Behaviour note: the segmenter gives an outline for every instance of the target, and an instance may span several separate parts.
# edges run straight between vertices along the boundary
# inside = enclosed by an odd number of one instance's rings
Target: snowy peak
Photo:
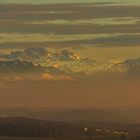
[[[46,50],[43,48],[29,48],[23,51],[24,52],[20,51],[12,52],[11,54],[6,56],[7,58],[12,59],[18,59],[27,60],[31,60],[38,59],[47,58],[51,56],[51,53],[50,53]]]
[[[80,58],[80,57],[72,52],[71,52],[68,50],[63,50],[59,53],[55,53],[54,56],[54,58],[57,60],[61,60],[68,61],[75,60],[79,60]]]
[[[140,58],[136,58],[138,59],[129,59],[121,63],[115,64],[107,70],[109,73],[124,74],[122,73],[127,74],[140,74]]]
[[[37,64],[33,64],[35,63],[19,60],[14,60],[10,61],[0,61],[0,71],[2,74],[7,73],[7,74],[20,73],[38,73],[44,71],[44,68]]]

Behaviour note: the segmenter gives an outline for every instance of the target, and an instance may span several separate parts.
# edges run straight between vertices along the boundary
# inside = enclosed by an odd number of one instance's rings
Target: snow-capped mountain
[[[123,62],[115,64],[108,69],[107,72],[114,74],[140,74],[140,58],[135,58],[137,59],[129,59]]]
[[[38,64],[36,64],[32,62],[21,60],[12,60],[8,61],[0,61],[0,80],[8,80],[12,81],[19,80],[27,80],[25,79],[32,80],[58,80],[71,80],[73,79],[69,76],[63,71],[58,68],[56,68],[52,66],[44,67]]]
[[[17,75],[18,74],[29,73],[31,74],[40,73],[41,75],[45,73],[53,75],[68,75],[73,77],[77,79],[77,78],[84,77],[95,77],[99,75],[103,76],[114,75],[124,75],[128,74],[129,75],[140,74],[140,58],[133,59],[129,59],[125,61],[119,63],[113,64],[115,63],[110,63],[107,61],[97,61],[93,59],[87,58],[83,58],[72,52],[68,50],[63,50],[59,52],[50,52],[43,48],[29,48],[23,51],[18,51],[12,52],[9,54],[4,55],[0,55],[0,58],[4,58],[0,60],[0,74],[10,74],[14,75],[13,74]]]
[[[13,60],[11,61],[0,61],[0,73],[8,73],[6,74],[12,73],[16,73],[14,74],[19,73],[40,73],[46,70],[45,69],[45,68],[37,64],[35,64],[31,62],[19,60]]]
[[[55,53],[53,56],[53,59],[56,60],[69,61],[73,61],[71,60],[75,61],[73,60],[78,60],[81,58],[79,56],[72,52],[68,50],[63,50],[59,53]]]
[[[46,50],[47,49],[41,48],[29,48],[23,51],[17,51],[11,52],[11,54],[6,55],[2,55],[0,56],[1,58],[10,59],[14,59],[12,60],[17,59],[30,61],[34,61],[40,59],[46,59],[51,57],[51,53]]]

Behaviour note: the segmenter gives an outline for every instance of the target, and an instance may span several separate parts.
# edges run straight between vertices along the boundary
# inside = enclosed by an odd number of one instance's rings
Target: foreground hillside
[[[46,121],[33,119],[12,117],[13,118],[0,118],[0,136],[3,137],[5,136],[10,137],[17,137],[21,138],[22,137],[29,138],[29,139],[33,137],[40,137],[52,139],[55,138],[60,139],[58,138],[66,139],[70,139],[74,138],[81,139],[89,139],[87,138],[94,139],[103,139],[118,140],[125,139],[127,140],[133,138],[134,140],[136,139],[134,138],[139,136],[140,129],[140,125],[135,125],[106,122],[76,122],[70,123]]]

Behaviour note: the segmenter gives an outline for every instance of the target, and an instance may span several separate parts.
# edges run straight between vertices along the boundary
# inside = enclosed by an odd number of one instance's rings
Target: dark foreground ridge
[[[33,138],[31,137],[40,138],[55,138],[70,139],[74,138],[81,139],[108,140],[108,139],[115,140],[124,140],[122,139],[128,140],[132,139],[133,140],[137,139],[139,136],[140,129],[140,125],[127,124],[123,124],[108,122],[70,122],[72,123],[62,122],[48,121],[18,117],[7,117],[5,118],[0,118],[0,137],[23,137],[27,138],[28,137]]]

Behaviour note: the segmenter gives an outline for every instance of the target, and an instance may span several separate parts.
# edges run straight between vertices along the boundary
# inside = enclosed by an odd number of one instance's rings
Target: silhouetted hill
[[[91,137],[91,136],[95,138],[96,139],[99,135],[103,140],[103,138],[107,138],[106,139],[112,136],[117,138],[121,138],[123,136],[122,135],[126,137],[134,137],[139,136],[140,129],[140,125],[130,124],[115,123],[109,122],[87,122],[81,121],[83,122],[77,121],[79,122],[68,123],[52,121],[48,121],[33,119],[18,117],[8,117],[6,118],[0,118],[0,136],[19,137],[50,137],[63,138],[61,137],[69,138],[73,138]]]
[[[86,122],[95,121],[106,121],[117,122],[121,122],[125,123],[130,121],[128,119],[126,116],[126,118],[122,116],[118,113],[110,111],[103,110],[85,109],[79,109],[63,111],[40,111],[34,110],[36,111],[30,110],[25,110],[19,109],[17,110],[13,109],[9,109],[5,110],[4,109],[0,110],[0,115],[3,116],[19,116],[30,117],[39,119],[55,121],[73,122],[78,121],[88,121]]]
[[[55,112],[50,113],[41,112],[39,112],[43,114],[39,116],[43,116],[44,120],[45,119],[45,115],[47,120],[62,121],[70,122],[75,121],[106,121],[119,122],[128,121],[120,115],[116,113],[110,111],[94,110],[91,109],[91,110],[86,109],[84,110],[85,109],[77,110],[78,109],[74,110]]]

